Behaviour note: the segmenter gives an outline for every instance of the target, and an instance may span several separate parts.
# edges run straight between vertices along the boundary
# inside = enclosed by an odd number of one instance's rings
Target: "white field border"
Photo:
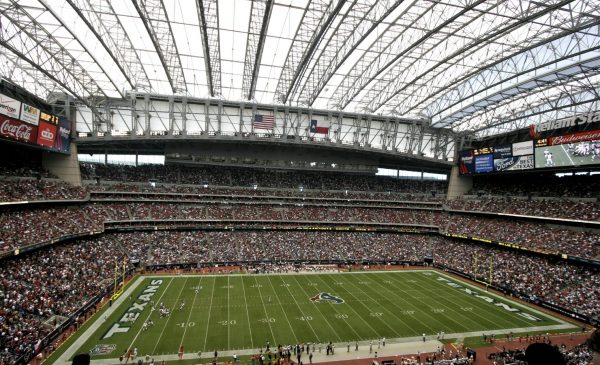
[[[471,288],[482,294],[496,298],[502,302],[511,304],[549,319],[557,321],[562,325],[535,326],[489,331],[489,333],[524,332],[528,330],[537,331],[576,328],[580,327],[564,320],[558,316],[546,313],[537,309],[532,305],[523,304],[511,299],[505,298],[491,291],[484,291],[479,287],[468,282],[464,279],[452,276],[440,270],[426,269],[416,269],[414,270],[376,270],[345,272],[307,272],[291,273],[253,274],[225,274],[228,276],[267,276],[329,274],[334,275],[354,275],[378,273],[405,273],[428,272],[442,276],[451,281]],[[191,276],[198,277],[223,277],[224,274],[184,274],[185,275],[142,275],[137,277],[128,287],[123,294],[92,323],[63,353],[55,362],[57,364],[70,364],[69,360],[88,340],[99,328],[108,317],[121,306],[131,293],[135,291],[142,282],[148,279],[157,278],[183,278]],[[447,338],[476,336],[480,335],[480,331],[472,332],[446,334]],[[387,339],[390,343],[396,340],[409,340],[414,339],[411,337],[395,339]],[[417,341],[422,337],[415,337]],[[241,354],[239,349],[237,354]]]

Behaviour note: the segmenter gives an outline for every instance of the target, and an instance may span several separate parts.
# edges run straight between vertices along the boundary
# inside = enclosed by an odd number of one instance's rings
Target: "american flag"
[[[253,125],[255,129],[273,129],[275,120],[273,116],[257,114],[255,114],[254,121]]]

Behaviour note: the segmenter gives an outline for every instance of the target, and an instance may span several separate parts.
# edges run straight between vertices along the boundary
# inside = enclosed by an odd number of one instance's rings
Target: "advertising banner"
[[[64,118],[60,118],[59,123],[58,130],[58,134],[56,139],[55,148],[62,152],[69,153],[70,149],[70,132],[71,134],[70,126],[70,122]]]
[[[475,172],[474,167],[474,162],[473,151],[471,150],[464,150],[459,152],[459,172],[464,175],[467,174],[472,174]]]
[[[21,108],[21,110],[20,119],[25,122],[32,124],[36,126],[39,124],[40,113],[39,109],[24,103],[22,103]]]
[[[552,137],[549,138],[549,144],[552,145],[568,144],[581,142],[595,140],[600,140],[600,130],[595,130],[593,131],[589,131]]]
[[[532,155],[534,154],[533,141],[527,141],[525,142],[513,143],[512,146],[512,156]]]
[[[499,159],[508,158],[512,156],[512,146],[511,144],[508,144],[504,145],[498,145],[493,147],[493,151],[494,159]]]
[[[525,170],[534,168],[534,155],[529,155],[527,156],[515,156],[507,158],[499,159],[494,159],[494,171],[504,171]]]
[[[494,165],[493,154],[487,154],[489,155],[484,155],[476,156],[475,159],[475,172],[478,173],[492,172],[494,168]]]
[[[19,119],[19,115],[21,107],[21,102],[17,100],[2,94],[0,94],[0,114],[5,115],[14,119]]]
[[[36,143],[36,140],[38,132],[37,127],[27,124],[17,120],[6,117],[0,117],[0,137],[6,138],[22,142],[32,143]]]
[[[556,120],[546,122],[535,125],[534,124],[530,125],[529,130],[530,135],[533,139],[537,139],[542,138],[542,134],[546,134],[544,132],[552,131],[558,129],[568,128],[576,126],[588,124],[595,123],[600,121],[600,112],[595,111],[587,114],[578,115]]]
[[[57,128],[57,126],[43,121],[40,121],[37,139],[38,144],[46,147],[53,148],[55,143]]]

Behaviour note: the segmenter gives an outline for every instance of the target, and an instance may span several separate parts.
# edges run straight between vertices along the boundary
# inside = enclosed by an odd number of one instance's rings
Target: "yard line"
[[[303,311],[301,307],[298,303],[295,298],[292,294],[291,291],[288,286],[285,286],[288,291],[289,292],[297,307],[299,308],[300,312],[305,319],[306,319],[306,316]],[[307,323],[311,329],[316,338],[318,342],[321,342],[317,334],[314,329],[310,323],[310,321],[306,320]],[[286,317],[287,319],[287,314]]]
[[[368,312],[372,312],[371,308],[370,308],[365,304],[362,301],[358,300],[358,298],[344,287],[343,289],[347,292],[353,297],[362,305],[370,311]],[[387,322],[382,319],[378,317],[373,317],[377,319],[386,326],[393,332],[391,333],[396,333],[396,329],[395,331]],[[377,331],[374,332],[378,335],[378,338],[382,338],[381,337]],[[361,293],[364,294],[364,293],[365,292]],[[329,276],[331,275],[326,275]]]
[[[241,279],[241,283],[243,291],[243,295],[245,304],[246,314],[247,312],[247,317],[249,328],[250,337],[251,343],[251,348],[254,348],[252,333],[252,329],[251,331],[252,326],[250,322],[250,318],[246,296],[245,287],[243,277]]]
[[[471,323],[475,324],[476,328],[479,324],[479,323],[475,321],[469,316],[463,314],[457,310],[449,306],[442,303],[442,301],[448,302],[444,295],[440,295],[438,303],[451,312],[455,313],[456,315],[464,321],[465,319]],[[493,327],[497,327],[496,323],[473,311],[474,312],[470,312],[474,316],[478,317],[489,324]],[[502,322],[506,323],[506,326],[510,326],[512,324],[505,319],[491,312],[487,311],[486,310],[486,314],[496,316],[494,317],[500,318]],[[465,304],[471,305],[472,302],[467,300],[465,296],[460,297],[455,298],[457,302],[459,301]],[[447,316],[450,320],[456,323],[460,323],[453,319],[455,316]],[[439,284],[436,280],[425,277],[425,279],[433,282]],[[462,326],[467,330],[473,329]],[[476,306],[479,308],[482,308],[481,304]],[[430,289],[422,289],[426,292]],[[415,297],[416,300],[422,301]],[[530,324],[524,321],[522,322]]]
[[[383,310],[389,313],[394,317],[399,320],[402,324],[404,326],[408,329],[412,330],[416,335],[420,334],[416,331],[409,325],[403,320],[395,314],[384,305],[382,305]],[[344,282],[348,282],[349,283],[358,289],[360,293],[360,295],[364,295],[369,298],[373,298],[371,296],[351,281],[344,280]],[[397,306],[393,301],[389,300],[387,301],[401,310],[402,308]],[[426,327],[432,330],[431,328],[426,325]]]
[[[378,280],[371,278],[374,282],[383,288],[387,291],[394,297],[399,299],[405,302],[412,307],[418,308],[416,306],[412,305],[409,301],[404,298],[380,283]],[[432,328],[428,326],[426,322],[421,321],[415,317],[413,317],[414,319],[433,332],[436,332]],[[430,315],[426,312],[422,312],[436,322],[439,320]],[[396,308],[403,309],[399,305],[392,301],[390,301]],[[395,286],[394,288],[401,291],[407,292]],[[411,298],[418,300],[416,296],[411,296]],[[451,329],[450,326],[446,328]],[[410,325],[408,327],[412,329]],[[405,322],[401,320],[403,323]],[[372,275],[367,275],[370,276]]]
[[[266,318],[267,318],[267,322],[269,326],[270,331],[272,335],[273,340],[273,344],[276,344],[277,342],[274,335],[270,321],[268,320],[269,316],[265,305],[263,299],[262,301],[262,296],[260,288],[260,285],[257,280],[256,275],[254,278],[259,292],[259,296],[264,309]]]
[[[190,320],[193,310],[194,304],[200,290],[198,289],[199,288],[203,278],[201,275],[198,284],[198,288],[197,288],[195,292],[194,298],[191,307],[190,305],[190,310],[187,321],[185,325],[184,331],[179,347],[180,345],[180,348],[183,343],[187,330],[187,329],[189,326]]]
[[[282,311],[294,336],[295,340],[295,342],[298,342],[298,338],[295,332],[293,327],[290,322],[285,310],[282,305],[278,295],[277,296],[277,291],[274,287],[271,281],[270,277],[268,277],[269,282],[275,294],[274,296],[276,297],[280,307],[281,307]]]
[[[318,306],[316,306],[316,308],[319,313],[325,320],[325,321],[332,330],[337,336],[341,342],[341,338],[337,331],[333,327],[327,319],[327,318],[322,312]],[[302,290],[305,295],[310,298],[310,296],[304,289],[304,288],[297,278],[297,275],[292,276],[296,281]],[[354,329],[353,326],[350,326],[345,319],[344,320],[352,330],[356,334],[357,338],[362,339]],[[339,312],[334,308],[335,312],[339,314]]]
[[[358,318],[362,320],[366,325],[369,328],[379,337],[379,333],[359,314],[354,308],[354,307],[349,305],[348,307],[356,314]],[[322,275],[317,275],[316,277],[319,279],[326,285],[331,289],[333,289],[333,287],[328,284],[322,277]]]
[[[458,322],[454,320],[452,316],[447,316],[448,320],[452,322],[453,322],[459,327],[465,330],[465,332],[469,330],[469,329]],[[423,312],[435,322],[439,322],[439,319],[435,317],[427,312]],[[427,307],[431,307],[429,304],[422,300],[415,297],[412,297],[418,302],[422,303]],[[396,283],[403,284],[403,283],[395,278],[394,275],[391,275],[392,276],[391,280],[392,278]],[[456,330],[452,328],[447,326],[445,327],[451,332],[455,331]],[[404,290],[396,286],[396,287],[399,291],[404,292]],[[389,275],[385,275],[386,277],[391,276]],[[389,273],[387,274],[392,274],[394,273]],[[401,297],[397,295],[397,297]]]
[[[568,152],[565,148],[565,144],[561,145],[563,151],[570,161],[572,165],[576,165],[575,163]]]
[[[156,343],[154,348],[152,352],[152,354],[154,354],[158,346],[170,319],[173,311],[174,311],[178,301],[188,280],[188,277],[186,277],[185,281],[172,308],[171,312],[168,317]]]
[[[210,301],[210,305],[208,311],[208,317],[206,327],[205,339],[203,349],[203,351],[206,351],[206,346],[208,335],[209,327],[210,323],[210,319],[212,307],[212,304],[214,296],[214,291],[216,283],[216,276],[213,281],[212,294],[211,292]]]
[[[493,316],[497,318],[502,322],[506,323],[507,328],[508,327],[512,326],[517,323],[524,323],[528,325],[532,324],[518,316],[514,316],[514,319],[517,319],[516,323],[512,322],[513,317],[503,317],[494,313],[494,311],[487,311],[486,309],[486,314]],[[492,321],[491,321],[479,314],[474,311],[471,313],[480,318],[494,325],[496,324]],[[458,299],[463,303],[468,303],[470,302],[464,294]],[[430,280],[435,282],[439,284],[437,280],[426,278],[426,280]],[[476,291],[481,295],[481,290]],[[485,306],[477,306],[481,308],[485,308]],[[453,279],[452,282],[456,283]],[[457,310],[456,312],[460,314]],[[505,318],[511,318],[510,319]]]
[[[136,335],[133,339],[130,345],[126,350],[128,350],[132,348],[134,344],[141,332],[143,327],[142,328],[141,326]],[[173,278],[170,279],[169,283],[157,301],[159,303],[164,295],[167,291],[173,280]],[[153,311],[152,308],[151,309],[149,312],[147,318],[146,316],[146,321],[149,319]]]

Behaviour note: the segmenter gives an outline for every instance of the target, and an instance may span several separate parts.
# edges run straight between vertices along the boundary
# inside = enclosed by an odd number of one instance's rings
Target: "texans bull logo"
[[[334,304],[341,304],[345,301],[341,298],[326,292],[322,292],[309,299],[314,302],[328,301]]]
[[[89,353],[92,355],[106,355],[111,353],[117,348],[116,344],[100,344],[95,346],[91,349]]]

